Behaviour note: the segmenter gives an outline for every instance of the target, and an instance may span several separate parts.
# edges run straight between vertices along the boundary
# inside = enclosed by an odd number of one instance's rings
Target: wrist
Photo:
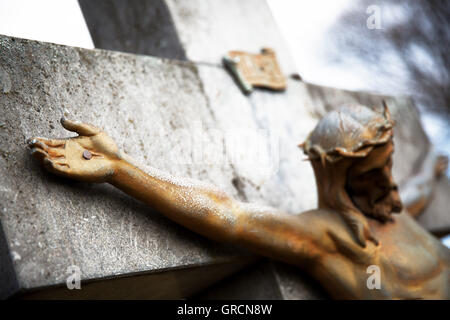
[[[126,171],[126,168],[129,167],[129,163],[126,160],[122,159],[118,159],[113,162],[112,167],[111,173],[108,178],[107,182],[114,185],[123,176]]]

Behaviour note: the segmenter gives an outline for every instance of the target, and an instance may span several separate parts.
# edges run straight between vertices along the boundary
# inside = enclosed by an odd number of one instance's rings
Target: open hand
[[[78,133],[77,137],[62,139],[56,139],[34,138],[30,139],[29,144],[32,156],[39,161],[47,170],[58,175],[83,181],[96,182],[107,182],[110,177],[114,175],[119,159],[119,151],[113,139],[99,129],[91,125],[72,121],[61,118],[61,124],[66,129]]]

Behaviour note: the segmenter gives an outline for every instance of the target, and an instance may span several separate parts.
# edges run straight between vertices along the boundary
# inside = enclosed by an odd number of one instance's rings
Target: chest
[[[440,256],[440,243],[430,234],[419,226],[415,224],[415,221],[409,221],[409,217],[402,217],[394,223],[386,226],[372,228],[380,241],[380,247],[377,259],[384,272],[389,274],[399,282],[405,282],[410,283],[416,281],[430,279],[438,274],[442,265],[442,260]]]
[[[445,262],[448,258],[449,251],[443,251],[442,245],[429,233],[407,217],[397,220],[395,224],[371,227],[380,243],[378,247],[370,246],[364,249],[352,246],[354,250],[349,254],[342,250],[338,250],[323,259],[322,277],[327,279],[327,285],[331,293],[336,292],[337,296],[354,298],[381,299],[404,298],[408,299],[427,298],[440,298],[448,296],[449,286],[449,276],[450,272]],[[349,239],[343,239],[342,243],[347,243]],[[381,284],[379,289],[375,288],[377,283]],[[346,248],[342,244],[340,248]]]

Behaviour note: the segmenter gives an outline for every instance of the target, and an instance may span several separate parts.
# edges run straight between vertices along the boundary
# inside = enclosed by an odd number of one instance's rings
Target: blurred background
[[[291,0],[268,0],[269,5],[295,61],[299,73],[305,81],[321,85],[353,90],[361,90],[391,95],[410,95],[420,110],[424,128],[432,141],[442,153],[450,157],[450,61],[448,57],[450,42],[450,2],[445,0],[428,1],[388,0],[317,0],[313,1]],[[0,34],[87,48],[95,48],[78,0],[74,0],[0,0]],[[450,176],[450,168],[446,174]]]
[[[405,0],[387,1],[361,0],[309,1],[267,0],[291,51],[300,74],[305,81],[346,89],[371,91],[391,95],[407,95],[412,97],[421,112],[422,122],[430,138],[443,154],[450,155],[450,10],[450,2],[445,0],[413,1]],[[367,24],[370,17],[379,18],[378,25],[371,29]]]

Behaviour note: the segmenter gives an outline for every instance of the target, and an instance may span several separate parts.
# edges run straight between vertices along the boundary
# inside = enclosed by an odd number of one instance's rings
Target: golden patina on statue
[[[316,176],[319,203],[317,209],[299,214],[284,213],[272,208],[255,206],[237,201],[215,187],[200,183],[173,178],[152,168],[145,168],[137,164],[128,156],[121,152],[110,137],[94,126],[62,119],[62,124],[66,129],[79,133],[78,137],[60,140],[35,138],[30,141],[33,156],[49,171],[62,176],[90,182],[108,182],[135,198],[155,208],[171,219],[198,233],[215,240],[229,242],[246,247],[262,255],[295,265],[305,270],[319,281],[332,297],[342,299],[450,299],[450,251],[415,221],[407,211],[408,205],[403,206],[391,174],[393,150],[393,122],[386,106],[380,113],[363,106],[353,105],[343,107],[326,115],[301,146],[311,162]],[[368,284],[368,270],[379,270],[379,285],[374,287]]]

